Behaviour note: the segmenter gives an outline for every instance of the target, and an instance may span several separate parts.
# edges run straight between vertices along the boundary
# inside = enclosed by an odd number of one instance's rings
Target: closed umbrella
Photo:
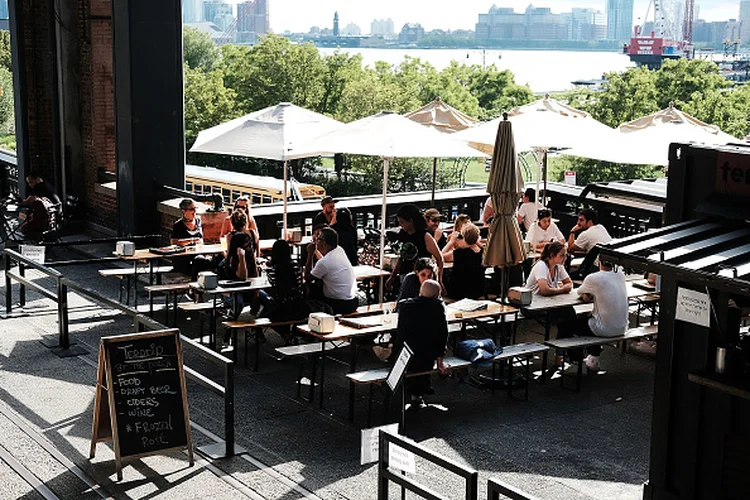
[[[506,114],[498,127],[487,190],[490,194],[495,212],[495,216],[490,226],[488,242],[484,253],[483,262],[485,266],[503,267],[502,290],[502,298],[506,294],[505,279],[505,268],[519,264],[525,260],[526,256],[521,233],[515,213],[519,198],[523,190],[523,185],[515,151],[512,125]]]
[[[287,199],[289,195],[287,160],[294,158],[293,154],[299,145],[308,141],[314,137],[341,127],[342,123],[328,117],[288,103],[280,103],[205,130],[200,132],[190,151],[267,159],[283,161],[284,187],[283,232],[281,237],[286,237],[287,229]]]
[[[474,119],[447,104],[438,96],[436,99],[424,106],[414,111],[405,114],[404,116],[409,119],[442,133],[449,134],[464,130],[473,126],[477,123]],[[435,196],[437,164],[438,159],[434,158],[433,164],[431,201],[434,205]]]

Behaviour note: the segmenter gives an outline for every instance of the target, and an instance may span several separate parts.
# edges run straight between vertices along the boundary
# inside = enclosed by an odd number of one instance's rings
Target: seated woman
[[[454,249],[451,254],[451,259],[454,263],[450,278],[447,283],[447,292],[449,297],[456,300],[465,298],[478,299],[484,294],[484,281],[485,269],[482,264],[483,250],[478,243],[480,235],[479,229],[471,222],[462,226],[463,245]]]
[[[532,251],[541,252],[548,243],[556,242],[565,243],[565,238],[557,226],[552,219],[550,209],[541,209],[538,213],[538,220],[532,224],[527,234],[526,239],[530,244]]]
[[[440,212],[434,208],[430,208],[423,213],[427,224],[427,229],[437,242],[438,247],[442,249],[447,243],[447,238],[441,227],[440,229],[441,216]]]
[[[272,247],[269,265],[266,271],[271,288],[268,292],[261,290],[259,294],[261,307],[258,316],[267,317],[273,321],[290,321],[304,319],[309,315],[310,309],[305,298],[303,282],[301,269],[292,257],[291,246],[286,240],[277,240]],[[291,337],[292,327],[280,327],[275,330],[288,341]]]
[[[567,293],[571,292],[573,288],[573,283],[565,269],[564,264],[567,256],[565,245],[559,242],[554,242],[546,245],[543,250],[540,261],[533,267],[526,283],[526,287],[532,290],[534,294],[549,296]]]
[[[437,267],[434,261],[430,258],[420,258],[415,262],[413,271],[405,275],[401,282],[399,293],[397,299],[397,306],[401,300],[418,297],[421,285],[428,279],[434,280],[437,275]]]
[[[259,276],[259,271],[256,259],[255,235],[246,233],[247,215],[241,210],[235,210],[231,216],[232,231],[225,236],[227,240],[227,254],[219,269],[221,278],[236,281],[242,281]],[[234,320],[239,317],[245,300],[255,297],[255,293],[248,294],[237,294],[238,307],[231,314]]]
[[[339,244],[345,252],[351,264],[354,266],[358,265],[357,244],[358,240],[357,235],[357,231],[352,222],[352,216],[350,210],[344,207],[336,210],[336,222],[331,227],[338,233],[339,239]]]
[[[461,232],[462,229],[465,224],[471,223],[471,218],[465,214],[459,214],[455,219],[453,231],[448,238],[447,243],[441,250],[444,258],[448,255],[451,255],[453,250],[458,247],[466,246],[463,241],[463,236]],[[453,260],[446,260],[446,262],[450,262]]]
[[[259,247],[259,233],[256,222],[250,211],[250,199],[246,196],[241,196],[236,199],[232,210],[224,220],[222,223],[220,234],[220,238],[224,238],[232,229],[231,218],[234,211],[238,209],[244,211],[247,217],[247,221],[246,230],[250,231],[254,231],[255,237],[255,246],[257,250]]]
[[[179,207],[183,216],[174,223],[170,242],[174,245],[184,246],[202,243],[203,239],[202,225],[200,217],[196,213],[196,206],[193,200],[187,197],[180,202]],[[209,258],[202,255],[198,255],[194,257],[173,257],[172,261],[176,270],[191,275],[192,281],[196,281],[199,272],[215,269],[217,265]]]

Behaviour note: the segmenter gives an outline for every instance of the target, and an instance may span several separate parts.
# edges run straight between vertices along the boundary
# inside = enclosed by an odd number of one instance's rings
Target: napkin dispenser
[[[207,290],[211,290],[217,288],[218,284],[218,278],[217,274],[209,271],[205,271],[203,272],[199,272],[198,277],[198,284],[200,288]]]
[[[313,332],[320,333],[331,333],[334,331],[335,323],[335,317],[325,313],[315,312],[309,314],[308,325]]]
[[[512,304],[520,306],[526,306],[530,305],[532,301],[533,293],[531,289],[523,287],[511,287],[508,291],[508,299]]]
[[[133,242],[127,241],[116,241],[116,248],[115,253],[119,255],[126,256],[133,256],[135,252],[135,246]]]
[[[287,230],[287,241],[294,243],[300,243],[302,240],[302,228],[291,228]]]

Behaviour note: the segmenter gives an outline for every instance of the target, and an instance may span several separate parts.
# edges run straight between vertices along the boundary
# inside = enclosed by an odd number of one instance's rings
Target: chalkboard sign
[[[122,479],[121,458],[125,457],[134,458],[163,452],[169,450],[187,448],[191,466],[193,462],[192,448],[179,331],[175,329],[162,331],[101,338],[99,361],[99,371],[90,457],[94,457],[96,442],[114,440],[118,480]]]

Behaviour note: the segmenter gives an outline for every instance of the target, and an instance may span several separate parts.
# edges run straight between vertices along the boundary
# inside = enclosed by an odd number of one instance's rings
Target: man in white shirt
[[[601,261],[599,265],[600,272],[588,275],[584,280],[582,286],[575,290],[584,301],[593,301],[594,307],[591,316],[581,317],[558,324],[558,338],[568,338],[575,335],[580,336],[616,337],[622,335],[627,331],[629,324],[628,302],[625,277],[621,272],[614,272],[611,264]],[[585,360],[586,367],[590,370],[599,371],[599,356],[602,350],[600,346],[587,348],[588,354]]]
[[[599,243],[609,243],[612,239],[605,227],[598,223],[598,214],[592,209],[584,209],[579,213],[578,218],[577,225],[572,228],[569,236],[568,245],[569,252],[587,253]]]
[[[537,220],[539,207],[536,201],[536,193],[533,188],[529,188],[524,192],[522,204],[517,211],[517,217],[519,225],[523,228],[525,232],[528,232],[531,227]]]
[[[353,268],[344,250],[338,246],[338,235],[335,230],[328,226],[320,230],[316,238],[316,249],[322,256],[313,267],[313,256],[315,252],[308,252],[308,257],[305,268],[305,274],[307,281],[315,278],[323,282],[323,300],[331,306],[336,314],[348,314],[356,311],[358,304],[356,289],[356,280]]]

